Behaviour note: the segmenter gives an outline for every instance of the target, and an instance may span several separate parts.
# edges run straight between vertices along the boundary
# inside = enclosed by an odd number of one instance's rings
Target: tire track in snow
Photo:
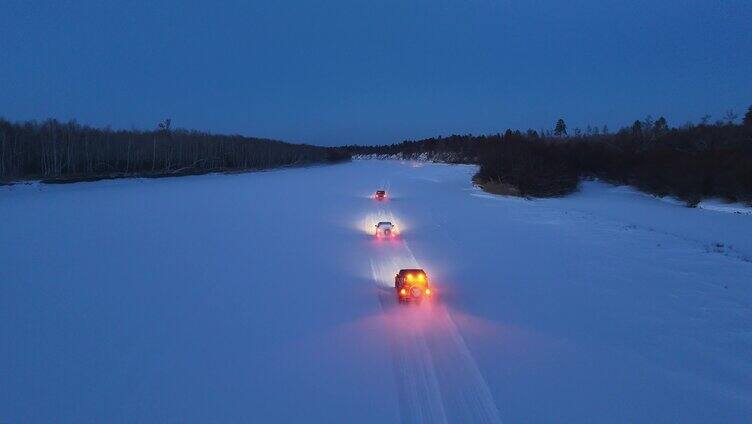
[[[371,259],[371,265],[374,281],[379,289],[379,300],[382,311],[386,314],[390,332],[389,340],[395,374],[401,421],[405,423],[447,423],[447,420],[431,354],[421,330],[422,322],[414,322],[413,317],[396,310],[393,289],[388,286],[389,276],[395,269],[417,267],[404,257],[394,256],[384,256],[377,260]]]
[[[371,269],[374,283],[379,291],[378,295],[381,308],[390,327],[390,345],[397,384],[401,421],[407,423],[477,422],[482,423],[501,423],[499,413],[489,389],[473,357],[446,307],[438,302],[431,302],[420,305],[399,305],[395,298],[393,283],[394,276],[400,268],[421,268],[405,241],[398,241],[388,245],[380,245],[371,260]]]

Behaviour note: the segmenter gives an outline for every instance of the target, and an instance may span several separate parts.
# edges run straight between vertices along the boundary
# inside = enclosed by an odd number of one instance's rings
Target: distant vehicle
[[[432,291],[429,284],[429,280],[424,270],[420,269],[401,269],[395,278],[395,288],[399,303],[414,302],[420,302],[424,299],[429,299],[432,295]]]
[[[377,190],[375,194],[375,199],[378,200],[384,200],[386,197],[386,192],[383,190]]]
[[[378,238],[395,238],[397,235],[397,231],[396,226],[389,222],[379,222],[376,226],[375,236]]]

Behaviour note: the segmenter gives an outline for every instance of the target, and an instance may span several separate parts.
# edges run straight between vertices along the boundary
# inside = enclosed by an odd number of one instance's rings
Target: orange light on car
[[[408,280],[412,280],[413,279],[413,275],[411,274],[407,274],[407,278]]]
[[[426,287],[425,294],[427,295],[431,295],[431,290],[427,288]]]
[[[407,293],[406,289],[403,288],[400,290],[400,294],[404,296],[408,294]]]
[[[423,281],[425,281],[425,275],[423,274],[419,274],[418,276],[418,280],[422,282]]]

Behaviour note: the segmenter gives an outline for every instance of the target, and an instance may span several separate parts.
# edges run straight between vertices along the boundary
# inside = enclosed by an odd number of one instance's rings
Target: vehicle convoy
[[[390,222],[380,222],[376,225],[375,236],[378,238],[383,238],[387,239],[392,238],[396,238],[397,234],[397,230],[395,225]]]
[[[378,190],[375,192],[375,196],[374,196],[376,200],[385,200],[386,198],[386,192],[383,190]]]
[[[395,277],[395,289],[397,294],[397,298],[400,303],[414,302],[418,303],[432,296],[432,291],[429,284],[429,280],[424,270],[420,269],[401,269]]]

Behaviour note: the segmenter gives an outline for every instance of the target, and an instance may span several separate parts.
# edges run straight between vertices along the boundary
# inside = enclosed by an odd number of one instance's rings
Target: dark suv
[[[399,303],[408,302],[418,302],[431,297],[432,293],[429,283],[429,280],[424,270],[420,269],[402,269],[395,277],[395,288]]]

